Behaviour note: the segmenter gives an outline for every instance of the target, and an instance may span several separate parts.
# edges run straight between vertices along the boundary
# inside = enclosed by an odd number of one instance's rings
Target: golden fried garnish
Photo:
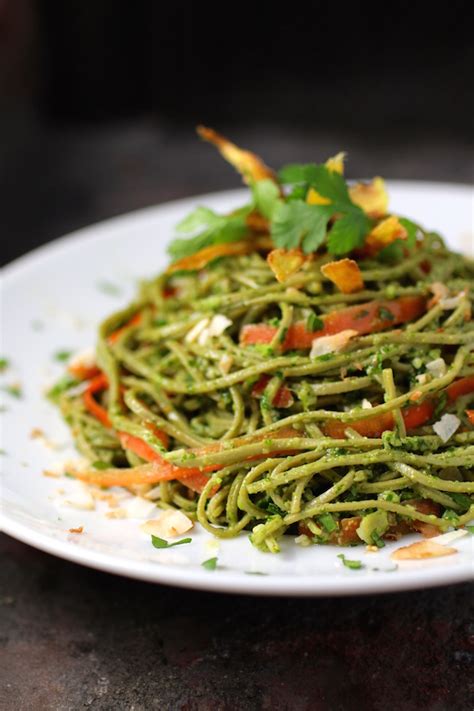
[[[204,140],[211,143],[216,146],[221,154],[243,177],[245,183],[266,179],[270,179],[277,183],[276,175],[258,156],[251,152],[240,148],[223,136],[212,129],[202,126],[198,126],[196,130],[199,136]]]
[[[259,213],[254,210],[248,214],[246,218],[246,223],[249,228],[254,232],[261,234],[268,234],[270,229],[269,221]]]
[[[407,232],[396,216],[391,216],[381,221],[378,225],[375,226],[367,236],[365,242],[365,246],[371,254],[375,254],[393,242],[398,239],[404,240],[408,237]]]
[[[325,163],[325,166],[332,172],[339,173],[337,174],[343,175],[344,171],[344,164],[346,153],[344,152],[340,152],[334,156],[329,158]]]
[[[334,283],[341,292],[347,294],[359,291],[364,288],[364,282],[358,264],[352,259],[346,258],[326,264],[321,267],[321,273]]]
[[[307,259],[300,248],[290,249],[291,250],[279,249],[275,249],[270,252],[267,257],[267,261],[276,278],[280,282],[284,282],[301,268]]]
[[[458,550],[454,548],[439,544],[429,540],[424,540],[397,549],[391,554],[391,558],[395,560],[416,560],[433,558],[446,556],[454,554],[458,552]]]
[[[181,270],[188,271],[200,270],[213,260],[219,257],[230,256],[238,256],[251,253],[260,250],[264,251],[272,248],[272,243],[269,237],[262,236],[252,240],[244,240],[208,246],[202,249],[198,252],[192,255],[179,259],[168,267],[167,274],[171,274]]]
[[[366,214],[375,218],[384,216],[387,212],[388,206],[388,196],[385,185],[385,181],[381,177],[376,177],[369,183],[358,183],[349,187],[349,192],[352,202],[362,208]]]

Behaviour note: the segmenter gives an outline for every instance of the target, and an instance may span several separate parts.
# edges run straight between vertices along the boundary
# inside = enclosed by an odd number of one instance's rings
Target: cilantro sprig
[[[174,542],[170,543],[164,539],[154,535],[151,535],[151,541],[153,546],[158,549],[164,549],[174,547],[178,545],[187,544],[193,540],[190,538],[184,538]]]
[[[271,230],[272,237],[278,247],[287,248],[300,246],[305,253],[310,253],[322,245],[327,235],[328,253],[335,255],[345,254],[362,245],[371,225],[370,220],[361,208],[352,202],[347,185],[342,175],[331,170],[323,164],[292,164],[284,167],[279,174],[280,181],[286,185],[305,187],[305,193],[312,188],[328,204],[308,204],[304,199],[295,199],[283,204],[276,210]],[[336,215],[339,217],[327,233],[329,220]]]

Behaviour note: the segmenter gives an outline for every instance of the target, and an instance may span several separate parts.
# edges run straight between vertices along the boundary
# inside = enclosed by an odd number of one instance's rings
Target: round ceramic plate
[[[102,570],[159,583],[226,592],[281,595],[346,595],[391,591],[453,583],[472,577],[474,569],[472,534],[456,541],[457,555],[395,567],[389,557],[394,543],[375,553],[366,552],[363,546],[350,550],[349,557],[363,561],[361,570],[346,569],[336,555],[342,551],[332,546],[299,547],[288,536],[279,555],[264,554],[253,548],[246,536],[217,543],[204,529],[191,531],[192,543],[165,550],[156,550],[140,528],[140,518],[111,518],[107,502],[96,502],[94,510],[86,510],[89,502],[78,502],[77,481],[44,475],[44,470],[54,473],[59,462],[76,457],[67,428],[53,406],[44,398],[44,392],[63,371],[64,365],[56,360],[57,352],[82,349],[94,343],[98,321],[130,300],[140,278],[149,277],[163,269],[167,262],[165,250],[176,223],[197,204],[204,204],[222,212],[233,208],[245,201],[245,192],[240,190],[190,199],[144,210],[85,229],[39,249],[5,268],[3,278],[3,319],[1,355],[11,363],[1,376],[5,404],[2,410],[3,453],[2,528],[7,533],[31,545],[55,555]],[[401,182],[390,184],[391,208],[445,234],[452,248],[472,253],[472,191],[464,186]],[[215,556],[219,560],[215,571],[201,567],[202,562]],[[69,532],[82,526],[82,533]]]

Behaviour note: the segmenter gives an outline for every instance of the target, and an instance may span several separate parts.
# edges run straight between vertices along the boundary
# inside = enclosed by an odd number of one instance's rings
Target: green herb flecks
[[[107,295],[116,297],[121,295],[122,291],[119,286],[111,282],[104,280],[97,283],[97,289],[103,293]]]
[[[10,365],[10,363],[8,359],[4,357],[0,357],[0,373],[3,373]]]
[[[192,538],[187,538],[181,539],[172,543],[170,543],[164,539],[153,535],[151,535],[152,544],[155,548],[160,549],[165,549],[173,547],[184,544],[192,543]]]
[[[201,566],[207,570],[212,571],[216,570],[218,558],[216,557],[212,557],[201,563]]]
[[[356,570],[360,569],[364,567],[361,561],[359,560],[353,560],[349,559],[342,553],[337,556],[342,562],[344,566],[352,570]]]
[[[54,359],[59,362],[67,362],[71,357],[73,352],[69,350],[61,350],[54,353]]]
[[[20,384],[9,384],[11,385],[6,385],[1,388],[1,389],[12,397],[16,398],[17,399],[21,399],[23,394],[22,389]]]

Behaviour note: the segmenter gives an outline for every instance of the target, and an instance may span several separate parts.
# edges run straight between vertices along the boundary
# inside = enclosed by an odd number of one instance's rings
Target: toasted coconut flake
[[[334,283],[341,292],[347,294],[356,292],[364,289],[364,283],[358,263],[351,259],[345,258],[343,259],[331,262],[322,266],[321,271],[328,279]]]
[[[277,183],[276,174],[255,154],[249,151],[241,149],[236,145],[214,130],[203,126],[197,126],[197,134],[204,140],[216,146],[223,157],[242,175],[244,182],[248,184],[254,181],[265,179],[270,179]]]
[[[361,401],[361,405],[362,409],[372,409],[372,404],[368,399],[365,398]]]
[[[391,558],[395,560],[417,560],[448,556],[457,553],[457,549],[441,545],[431,539],[414,543],[410,545],[399,548],[391,554]]]
[[[185,514],[178,510],[169,509],[162,512],[158,519],[150,520],[146,521],[141,527],[143,532],[150,535],[154,535],[165,538],[172,538],[183,534],[193,527],[193,523]]]
[[[314,358],[319,356],[341,351],[353,337],[358,335],[358,332],[352,329],[346,329],[336,334],[327,336],[323,336],[316,339],[313,342],[310,354],[310,358]]]
[[[357,183],[349,188],[349,193],[352,201],[361,208],[371,217],[375,218],[384,216],[387,212],[388,206],[388,194],[385,185],[385,181],[380,177],[376,177],[369,183]]]
[[[406,240],[407,236],[407,231],[401,224],[396,216],[391,216],[381,221],[378,225],[375,226],[367,236],[365,241],[365,245],[372,253],[376,253],[389,245],[396,240]]]
[[[342,175],[344,172],[344,163],[346,156],[346,152],[339,152],[339,153],[331,157],[327,160],[325,164],[328,169],[332,172],[337,173]]]
[[[271,251],[267,257],[267,261],[276,278],[280,283],[285,282],[288,278],[301,269],[301,268],[305,262],[305,257],[303,253],[299,248],[289,250],[281,249],[275,249]]]
[[[228,327],[232,325],[232,320],[221,314],[217,314],[212,317],[209,327],[209,337],[216,337],[222,334]]]
[[[430,290],[433,294],[433,298],[430,303],[431,306],[437,303],[442,299],[444,299],[448,297],[450,293],[448,287],[444,284],[440,282],[435,282],[429,285]]]
[[[438,436],[446,443],[452,436],[457,430],[461,424],[460,419],[456,415],[450,414],[444,414],[438,422],[433,425],[433,429]]]

